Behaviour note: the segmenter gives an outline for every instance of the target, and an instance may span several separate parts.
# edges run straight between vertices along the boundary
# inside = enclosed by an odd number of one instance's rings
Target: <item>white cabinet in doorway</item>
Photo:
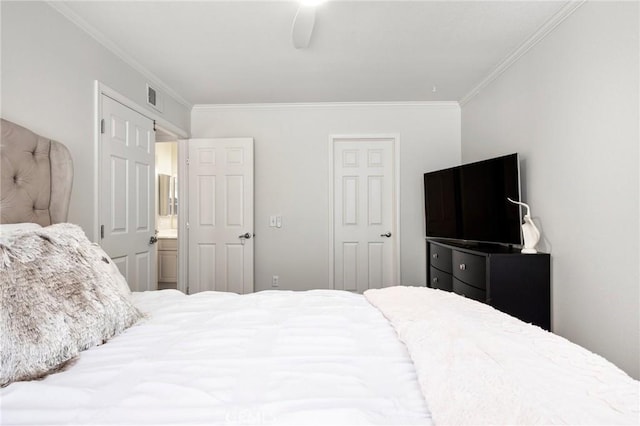
[[[158,289],[176,288],[177,284],[178,261],[177,260],[177,239],[173,238],[158,238]]]

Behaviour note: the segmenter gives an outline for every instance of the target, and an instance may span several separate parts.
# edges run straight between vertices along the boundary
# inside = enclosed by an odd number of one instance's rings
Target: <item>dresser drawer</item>
[[[461,281],[480,289],[486,289],[486,257],[453,250],[452,256],[453,262],[453,275]]]
[[[430,287],[448,291],[452,291],[453,287],[452,286],[452,275],[448,273],[439,270],[433,267],[430,267]]]
[[[461,281],[456,278],[453,278],[453,292],[460,295],[482,302],[486,302],[486,292],[475,287],[468,285]]]
[[[452,265],[451,261],[452,257],[452,250],[435,244],[430,244],[430,264],[434,267],[446,272],[452,273]]]

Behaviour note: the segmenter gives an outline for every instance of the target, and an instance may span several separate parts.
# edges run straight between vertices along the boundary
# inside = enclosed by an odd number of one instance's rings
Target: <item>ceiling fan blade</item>
[[[310,42],[315,22],[316,6],[309,6],[301,5],[298,10],[294,19],[292,27],[292,38],[293,46],[298,49],[307,48]]]

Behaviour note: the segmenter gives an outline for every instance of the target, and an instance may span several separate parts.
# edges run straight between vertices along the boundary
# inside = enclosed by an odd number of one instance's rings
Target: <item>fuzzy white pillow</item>
[[[41,225],[35,223],[25,222],[23,223],[0,224],[0,235],[9,235],[17,232],[21,232],[41,228]]]
[[[8,240],[0,241],[0,386],[5,386],[15,381],[36,379],[61,369],[83,350],[103,343],[139,320],[143,316],[128,299],[129,289],[117,268],[100,247],[90,242],[80,227],[69,224],[58,224],[21,233]]]
[[[23,232],[41,228],[41,225],[34,223],[17,223],[15,224],[0,224],[0,239],[5,238],[3,239],[9,238],[15,235]]]

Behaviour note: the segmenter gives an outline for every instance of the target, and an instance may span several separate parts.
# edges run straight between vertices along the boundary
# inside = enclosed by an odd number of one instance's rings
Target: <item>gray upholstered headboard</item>
[[[33,222],[43,226],[67,221],[68,210],[73,178],[73,166],[69,151],[63,144],[40,136],[21,126],[0,118],[1,133],[0,146],[0,223],[12,223]]]

